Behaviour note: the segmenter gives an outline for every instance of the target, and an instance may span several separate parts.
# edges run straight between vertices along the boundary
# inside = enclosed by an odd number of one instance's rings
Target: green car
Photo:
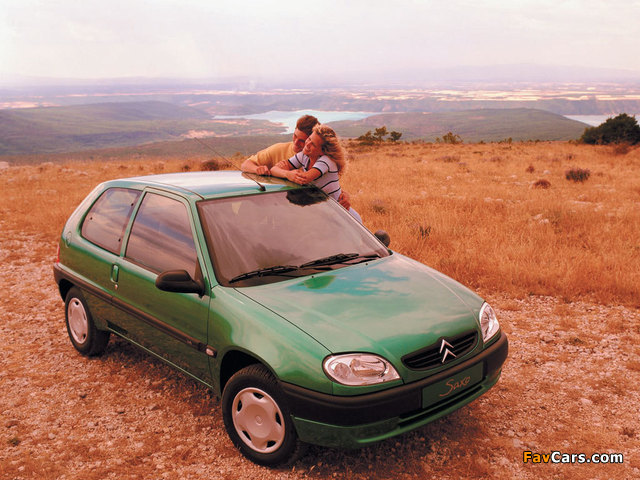
[[[491,307],[469,289],[429,267],[388,249],[388,236],[383,232],[371,233],[338,204],[316,188],[237,172],[193,172],[137,177],[106,182],[95,188],[68,219],[61,236],[54,275],[64,302],[67,328],[72,345],[83,355],[99,355],[105,350],[111,334],[116,334],[213,389],[221,399],[225,426],[233,443],[252,461],[265,465],[276,465],[293,459],[301,443],[350,448],[364,446],[418,428],[471,402],[497,383],[509,346]]]

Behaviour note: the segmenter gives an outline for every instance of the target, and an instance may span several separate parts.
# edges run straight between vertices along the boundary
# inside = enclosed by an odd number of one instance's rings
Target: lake
[[[287,129],[286,133],[293,133],[297,119],[303,115],[307,114],[316,116],[323,123],[328,123],[333,121],[348,120],[359,120],[383,112],[330,111],[307,110],[299,110],[295,111],[270,111],[262,113],[249,115],[239,115],[215,116],[214,119],[250,119],[267,120],[276,123],[285,125]],[[604,115],[600,114],[598,115],[563,115],[567,118],[585,123],[591,126],[598,126],[610,118],[617,116],[617,114],[610,114]]]
[[[567,118],[585,123],[591,126],[598,126],[605,122],[607,119],[612,118],[619,114],[609,114],[607,115],[563,115]]]
[[[287,129],[286,133],[293,133],[297,119],[306,114],[316,116],[321,123],[326,123],[334,121],[347,120],[359,120],[369,116],[378,114],[381,112],[364,112],[340,111],[296,110],[298,111],[270,111],[262,113],[249,115],[219,116],[213,117],[216,119],[233,119],[238,118],[248,119],[267,120],[276,123],[285,125]]]

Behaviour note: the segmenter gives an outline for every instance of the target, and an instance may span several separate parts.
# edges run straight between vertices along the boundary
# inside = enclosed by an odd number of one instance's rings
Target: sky
[[[313,1],[261,0],[0,0],[0,81],[15,76],[88,79],[133,77],[168,78],[221,78],[232,77],[301,79],[322,78],[337,80],[357,75],[418,71],[433,68],[522,64],[592,67],[640,71],[640,0],[398,0],[319,0]]]

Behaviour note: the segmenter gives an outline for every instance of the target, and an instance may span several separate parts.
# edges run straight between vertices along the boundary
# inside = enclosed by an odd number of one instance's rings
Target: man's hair
[[[313,127],[319,123],[318,119],[314,116],[310,115],[304,115],[298,119],[296,124],[296,128],[304,133],[308,136],[310,136],[313,130]]]
[[[345,153],[335,132],[332,128],[326,125],[317,124],[312,130],[323,139],[322,152],[333,160],[336,164],[338,168],[338,171],[342,171],[346,164],[346,158]]]

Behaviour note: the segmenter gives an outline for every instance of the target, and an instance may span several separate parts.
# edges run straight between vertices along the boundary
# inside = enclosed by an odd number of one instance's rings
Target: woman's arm
[[[293,180],[296,183],[303,184],[307,184],[311,182],[321,176],[323,174],[319,170],[315,168],[311,168],[311,169],[307,171],[303,171],[302,169],[294,171],[295,172],[295,176]]]
[[[292,170],[292,166],[288,160],[283,160],[273,166],[270,171],[272,176],[283,178],[293,181],[293,176],[297,170]]]

